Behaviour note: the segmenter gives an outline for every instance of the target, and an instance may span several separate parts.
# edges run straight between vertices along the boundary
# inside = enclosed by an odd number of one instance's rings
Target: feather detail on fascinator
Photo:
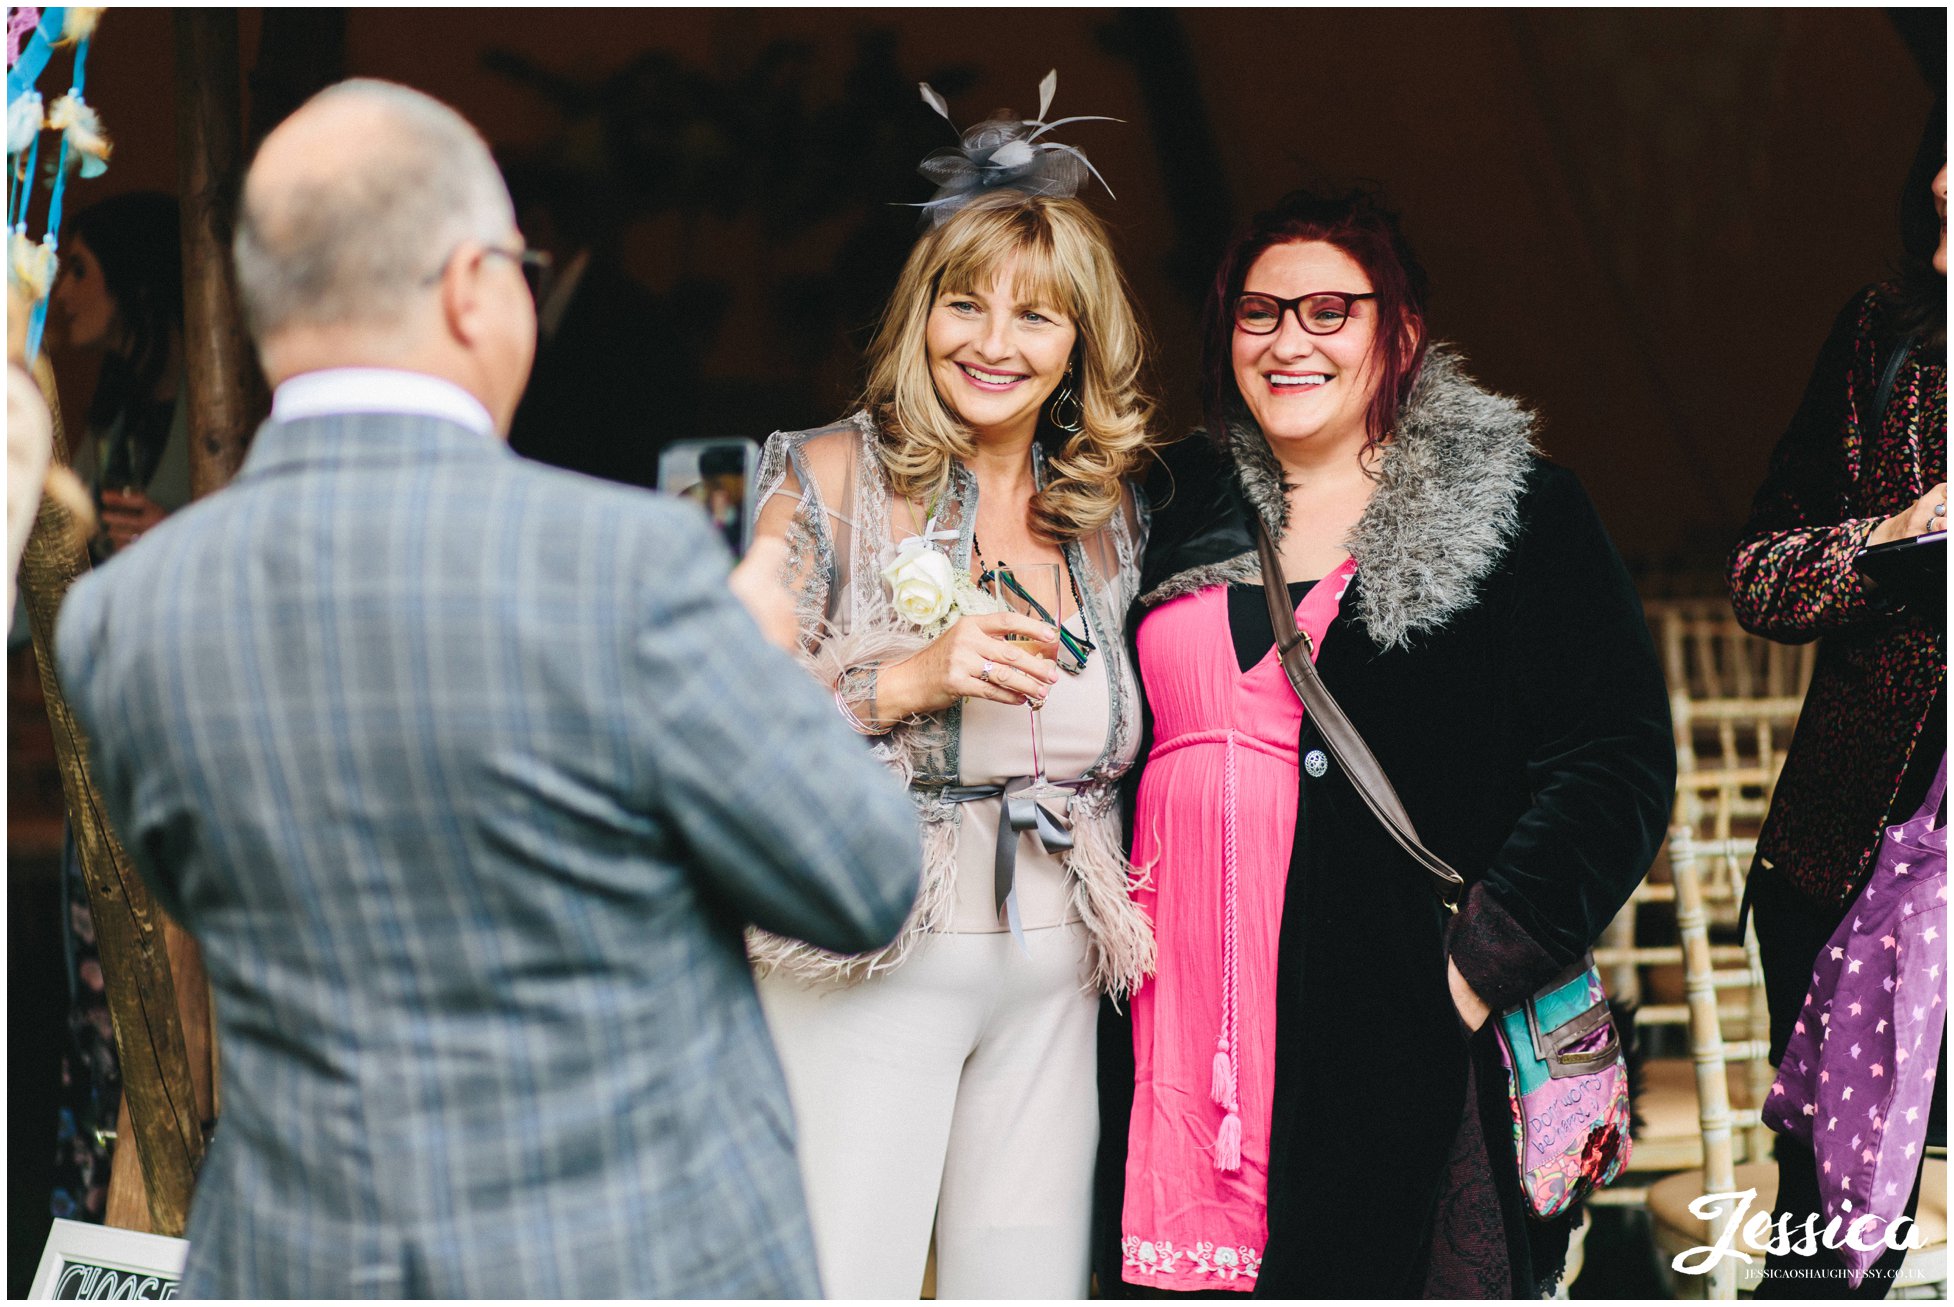
[[[924,160],[917,171],[939,187],[932,199],[915,206],[923,209],[932,226],[939,225],[976,196],[993,190],[1012,189],[1031,195],[1070,197],[1077,195],[1090,175],[1113,194],[1082,151],[1075,147],[1041,138],[1056,127],[1083,121],[1122,121],[1104,116],[1075,116],[1047,122],[1045,118],[1056,89],[1057,75],[1054,69],[1040,83],[1040,104],[1037,119],[1021,120],[1005,109],[962,133],[960,148],[936,150]],[[953,125],[946,100],[927,83],[918,84],[924,102]]]

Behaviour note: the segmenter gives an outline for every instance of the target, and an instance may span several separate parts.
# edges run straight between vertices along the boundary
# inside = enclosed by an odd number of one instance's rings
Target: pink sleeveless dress
[[[1169,1290],[1253,1290],[1265,1244],[1278,936],[1298,809],[1298,743],[1303,709],[1272,650],[1247,673],[1240,670],[1230,630],[1226,587],[1216,586],[1162,604],[1142,620],[1137,636],[1139,668],[1154,721],[1153,743],[1137,798],[1132,863],[1150,879],[1133,897],[1154,924],[1158,970],[1131,1000],[1136,1073],[1122,1219],[1123,1279]],[[1349,561],[1309,590],[1296,610],[1298,625],[1319,648],[1357,564]]]

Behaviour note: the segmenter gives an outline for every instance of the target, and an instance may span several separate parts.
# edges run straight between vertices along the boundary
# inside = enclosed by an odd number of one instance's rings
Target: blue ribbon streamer
[[[63,38],[66,22],[66,7],[47,8],[29,43],[8,75],[8,105],[25,92],[31,91],[49,61],[54,45]],[[70,143],[65,132],[51,189],[45,241],[50,250],[58,250],[59,234],[63,213]],[[38,132],[28,153],[26,169],[17,180],[17,193],[10,198],[10,231],[24,234],[40,141]],[[25,351],[30,365],[38,356],[48,309],[48,298],[43,298],[32,309]],[[70,93],[79,98],[83,93],[89,38],[77,42]]]
[[[51,242],[57,249],[63,212],[70,146],[68,135],[64,130],[59,161],[52,185],[47,230]],[[75,60],[73,79],[69,94],[80,99],[85,79],[85,65],[89,42],[85,40],[78,44]]]
[[[24,169],[12,179],[15,185],[15,192],[10,210],[10,230],[24,233],[35,166],[37,162],[41,134],[37,132],[27,154]]]
[[[52,7],[43,11],[42,19],[7,76],[7,98],[9,105],[22,93],[34,87],[51,56],[54,44],[62,39],[66,21],[64,7]]]
[[[45,323],[49,300],[45,297],[37,303],[32,312],[25,349],[26,359],[30,367],[37,358]]]

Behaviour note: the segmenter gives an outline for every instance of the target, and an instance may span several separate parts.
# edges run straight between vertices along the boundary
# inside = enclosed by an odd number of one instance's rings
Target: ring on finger
[[[1944,517],[1946,514],[1947,506],[1945,502],[1937,502],[1933,508],[1933,516],[1938,517]]]
[[[987,683],[994,683],[993,673],[994,665],[990,659],[983,659],[976,678]]]

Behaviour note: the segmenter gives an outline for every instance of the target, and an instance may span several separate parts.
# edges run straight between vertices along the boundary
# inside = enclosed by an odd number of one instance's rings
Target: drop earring
[[[1048,415],[1053,427],[1074,435],[1081,430],[1083,425],[1083,406],[1072,388],[1072,371],[1069,367],[1059,388],[1052,399]],[[1065,411],[1069,404],[1070,412]]]

